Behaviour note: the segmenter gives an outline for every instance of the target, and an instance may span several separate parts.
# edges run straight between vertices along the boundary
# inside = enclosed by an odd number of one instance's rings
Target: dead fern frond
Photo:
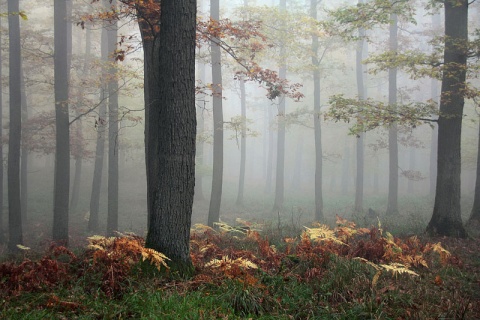
[[[141,252],[142,258],[143,261],[148,260],[160,271],[162,266],[163,266],[167,269],[169,269],[169,267],[165,261],[170,259],[162,253],[159,252],[153,249],[147,248],[143,248]]]
[[[392,275],[396,277],[399,274],[407,274],[415,276],[420,276],[417,273],[409,269],[404,265],[399,263],[392,263],[390,264],[380,264],[381,267],[387,271],[392,273]]]
[[[315,228],[311,228],[305,227],[307,233],[311,240],[316,241],[331,241],[337,244],[349,246],[348,245],[342,241],[336,236],[335,231],[329,228],[328,226],[324,225],[319,225],[319,227]]]

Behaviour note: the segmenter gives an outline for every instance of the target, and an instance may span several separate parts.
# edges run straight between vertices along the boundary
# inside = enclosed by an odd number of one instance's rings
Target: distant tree
[[[55,108],[55,115],[56,119],[55,124],[56,132],[54,194],[53,241],[67,245],[68,241],[69,203],[70,177],[70,144],[69,121],[68,94],[68,65],[67,46],[68,42],[67,23],[67,3],[63,0],[54,0],[54,74]]]
[[[107,49],[110,56],[109,61],[109,79],[107,87],[108,101],[108,139],[109,143],[108,162],[108,204],[107,227],[107,235],[113,235],[114,231],[118,230],[118,191],[119,185],[118,158],[119,142],[118,135],[119,131],[118,128],[119,124],[118,119],[118,81],[116,75],[116,56],[117,32],[118,28],[116,18],[106,25],[107,31]],[[107,6],[109,1],[111,4],[111,10],[115,12],[117,7],[116,0],[104,0],[104,5]]]
[[[470,216],[468,220],[469,223],[474,223],[472,222],[480,223],[480,125],[479,123],[478,136],[477,157],[476,175],[476,179],[474,197],[474,201]],[[477,107],[479,106],[477,103]]]
[[[19,0],[8,0],[9,47],[9,92],[10,114],[9,135],[8,158],[8,192],[9,214],[9,238],[8,249],[12,252],[17,250],[17,244],[23,244],[23,242],[20,189],[20,153],[21,131],[21,81],[20,77],[21,69],[21,51],[20,40],[19,11]]]
[[[214,223],[219,221],[221,201],[223,185],[223,164],[224,130],[223,109],[222,103],[223,99],[223,89],[222,72],[221,68],[222,64],[221,53],[221,49],[217,40],[211,40],[212,83],[213,121],[213,162],[212,185],[210,203],[208,217],[208,225],[212,227]],[[212,20],[219,21],[220,8],[219,4],[219,0],[210,0],[210,16]]]

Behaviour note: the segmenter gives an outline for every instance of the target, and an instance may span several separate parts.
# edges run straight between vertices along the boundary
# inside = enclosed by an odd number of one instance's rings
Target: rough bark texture
[[[2,164],[0,167],[0,244],[3,244],[5,240],[4,235],[4,219],[3,221],[4,212],[3,208],[4,202],[4,194],[3,196],[4,188],[4,167]],[[2,75],[3,77],[2,63],[0,63],[0,141],[3,141],[3,88]],[[3,159],[3,144],[0,144],[0,159]],[[2,45],[2,35],[0,32],[0,48]],[[3,55],[0,49],[0,61],[2,61]],[[2,27],[2,19],[0,16],[0,30]]]
[[[97,130],[96,145],[94,168],[90,201],[90,215],[88,223],[88,231],[99,231],[99,213],[100,193],[102,181],[104,160],[105,148],[106,116],[106,102],[107,96],[105,83],[100,90],[100,95],[99,116],[96,129]],[[101,58],[102,62],[106,62],[108,58],[107,43],[107,33],[104,27],[101,32]]]
[[[392,123],[389,128],[389,177],[388,200],[386,214],[389,215],[394,215],[398,214],[398,140],[397,123]],[[395,106],[397,102],[397,68],[390,68],[388,72],[389,86],[389,106]],[[396,52],[398,48],[398,41],[397,37],[398,29],[397,25],[398,21],[396,14],[392,14],[391,18],[389,44],[389,51]]]
[[[108,139],[109,143],[108,154],[108,194],[107,235],[113,235],[118,229],[118,200],[119,178],[119,173],[118,152],[119,148],[118,125],[118,82],[116,78],[116,70],[114,53],[116,49],[117,37],[117,22],[115,21],[106,25],[107,31],[107,48],[109,56],[109,61],[111,65],[109,69],[109,80],[107,88],[108,94]],[[105,5],[110,4],[112,8],[116,8],[116,0],[106,0]]]
[[[213,95],[212,99],[213,105],[213,161],[212,184],[210,203],[208,217],[208,225],[212,227],[214,223],[219,221],[221,200],[223,185],[223,142],[224,138],[223,129],[222,84],[221,57],[221,48],[212,40],[211,45],[212,77],[212,87]],[[219,20],[219,0],[211,0],[210,17],[214,20]]]
[[[285,143],[286,128],[285,127],[286,97],[281,94],[278,107],[277,124],[278,122],[277,141],[276,173],[275,188],[275,198],[273,207],[273,211],[283,210],[284,200],[284,185]],[[284,44],[280,44],[280,60],[279,77],[285,80],[287,71],[286,60],[286,50]],[[279,7],[281,11],[286,11],[286,0],[280,0]]]
[[[445,34],[446,38],[444,54],[445,69],[443,73],[440,107],[440,116],[438,122],[438,158],[437,181],[434,208],[432,217],[427,227],[427,234],[434,235],[461,237],[466,237],[467,235],[462,223],[460,206],[461,186],[461,132],[464,102],[463,90],[465,86],[467,57],[465,48],[468,40],[468,5],[467,0],[459,0],[454,4],[450,1],[445,1]]]
[[[66,2],[61,0],[54,0],[54,77],[56,128],[55,172],[54,193],[53,240],[64,245],[68,245],[69,200],[70,178],[70,154],[69,123],[68,100],[68,91],[67,32],[67,9]]]
[[[321,133],[321,116],[320,112],[321,107],[320,100],[320,73],[319,66],[320,62],[318,58],[319,42],[318,36],[314,32],[312,35],[312,62],[314,70],[313,69],[314,103],[314,129],[315,151],[315,221],[324,221],[323,206],[323,193],[322,189],[323,177],[323,157]],[[313,19],[317,19],[317,8],[318,0],[311,0],[310,7],[310,14]]]
[[[15,13],[19,12],[19,0],[8,0],[8,10],[9,14],[8,18],[9,32],[9,88],[10,110],[9,138],[8,155],[8,192],[9,214],[9,242],[8,247],[9,251],[17,251],[16,244],[23,244],[20,190],[20,152],[21,130],[21,81],[20,77],[21,67],[21,58],[20,35],[19,16]]]
[[[154,70],[158,78],[158,101],[149,101],[147,142],[148,148],[148,173],[153,175],[148,180],[148,187],[151,191],[149,200],[150,222],[145,246],[162,252],[172,259],[172,264],[182,270],[190,270],[192,266],[189,251],[189,242],[195,179],[195,151],[196,129],[195,96],[195,73],[196,1],[192,0],[162,0],[161,23],[158,57],[158,70]]]

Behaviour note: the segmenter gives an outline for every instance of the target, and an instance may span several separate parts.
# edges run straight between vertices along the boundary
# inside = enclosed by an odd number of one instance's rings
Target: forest
[[[474,0],[126,0],[0,0],[0,165],[0,319],[480,319],[480,2]]]

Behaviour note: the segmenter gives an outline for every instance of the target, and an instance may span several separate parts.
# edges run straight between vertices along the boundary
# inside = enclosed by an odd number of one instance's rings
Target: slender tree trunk
[[[393,123],[389,128],[389,187],[387,208],[386,215],[394,215],[398,214],[398,141],[397,124]],[[397,100],[397,68],[390,68],[388,72],[389,86],[389,106],[395,107]],[[397,52],[398,46],[398,42],[397,37],[398,29],[397,25],[398,21],[396,13],[391,15],[389,46],[390,51]]]
[[[349,139],[348,136],[345,140],[343,156],[342,163],[342,173],[341,186],[341,190],[343,195],[347,195],[349,191],[350,172],[350,152]]]
[[[197,129],[199,137],[203,135],[205,128],[205,121],[204,116],[206,100],[206,95],[202,94],[197,109]],[[205,199],[203,188],[203,173],[196,171],[195,186],[195,201],[204,201]],[[197,167],[203,167],[204,163],[204,142],[197,140],[196,155],[196,163]],[[204,62],[198,62],[197,65],[199,70],[199,74],[200,80],[202,84],[206,84],[206,70]]]
[[[467,235],[462,223],[460,203],[461,191],[461,133],[464,103],[463,93],[465,86],[467,63],[466,47],[468,40],[468,0],[460,0],[455,3],[445,0],[445,32],[444,67],[441,92],[440,113],[438,121],[438,162],[436,192],[433,214],[426,230],[428,234],[434,235],[460,237],[466,237]]]
[[[275,145],[274,137],[274,133],[271,127],[273,122],[274,117],[272,108],[268,108],[268,115],[267,119],[268,131],[268,151],[266,167],[266,176],[265,193],[270,194],[272,191],[273,178],[274,158],[274,143]]]
[[[67,32],[67,6],[65,1],[59,0],[54,0],[54,70],[56,133],[55,170],[54,197],[53,240],[64,245],[68,245],[69,200],[70,178],[70,150],[69,127],[68,94],[68,68],[67,45],[68,41]]]
[[[363,213],[364,181],[364,145],[365,133],[361,132],[358,136],[356,142],[356,177],[355,198],[354,211],[357,213]],[[360,39],[357,44],[356,53],[356,73],[358,97],[359,100],[365,100],[364,70],[362,62],[364,58],[365,46],[365,30],[360,27],[358,31]],[[364,0],[359,0],[358,3],[362,4]],[[359,117],[356,121],[362,121]]]
[[[277,124],[278,122],[277,141],[277,154],[276,169],[275,192],[275,198],[273,207],[273,211],[283,210],[284,201],[284,175],[285,167],[284,169],[285,159],[285,137],[286,133],[285,124],[286,100],[284,95],[281,95],[278,107]],[[280,60],[279,77],[285,80],[287,71],[286,60],[286,54],[285,43],[280,43]],[[286,11],[286,0],[281,0],[279,5],[280,11]]]
[[[214,223],[219,221],[223,182],[223,110],[222,103],[223,97],[221,61],[221,56],[220,47],[212,40],[211,45],[212,77],[213,103],[213,121],[214,125],[213,142],[213,164],[212,187],[208,218],[208,225],[212,227]],[[211,19],[219,21],[219,0],[211,0]]]
[[[105,83],[100,89],[100,94],[99,117],[96,123],[96,128],[97,132],[94,168],[90,201],[90,215],[88,223],[88,231],[99,231],[99,210],[100,196],[103,172],[105,148],[106,114],[106,102],[107,96]],[[108,60],[107,39],[107,32],[105,28],[102,28],[101,33],[101,60],[103,64]],[[105,79],[105,70],[102,70],[102,79]]]
[[[9,48],[9,89],[10,111],[9,139],[8,154],[8,192],[9,214],[9,239],[8,248],[11,253],[17,250],[17,244],[23,244],[22,218],[21,213],[20,182],[20,153],[21,131],[21,55],[19,16],[15,13],[19,12],[19,1],[15,0],[8,0]]]
[[[114,53],[116,49],[117,37],[117,23],[116,20],[107,25],[107,42],[108,54],[113,57],[109,58],[110,65],[109,71],[108,92],[108,139],[109,143],[108,154],[108,205],[107,228],[107,235],[113,235],[114,231],[118,230],[118,191],[119,187],[118,156],[119,145],[118,128],[119,124],[118,119],[118,82],[116,78],[117,74],[116,70]],[[105,0],[105,5],[111,4],[112,8],[116,9],[116,0]]]
[[[477,154],[476,180],[475,186],[474,201],[471,213],[468,222],[470,223],[475,222],[479,223],[480,221],[480,122],[479,124]]]
[[[149,181],[149,187],[156,186],[150,198],[150,224],[146,240],[146,246],[163,253],[172,259],[171,263],[181,271],[191,271],[193,267],[191,261],[189,248],[191,219],[195,179],[195,151],[196,129],[195,94],[195,72],[196,0],[176,0],[174,1],[162,1],[161,14],[161,22],[158,57],[158,90],[159,100],[149,109],[148,155],[153,160],[146,162],[155,167],[148,170],[154,174]]]
[[[324,221],[323,206],[323,192],[322,188],[323,180],[323,156],[321,136],[321,110],[320,97],[321,93],[320,80],[320,69],[319,71],[320,62],[318,57],[319,41],[317,34],[313,33],[312,36],[312,53],[313,51],[312,60],[313,68],[314,104],[314,128],[315,150],[315,221]],[[317,8],[318,0],[311,0],[310,5],[310,14],[313,19],[317,20]]]
[[[243,206],[244,196],[245,173],[246,159],[246,125],[247,127],[246,118],[246,101],[245,82],[242,76],[239,81],[240,82],[241,104],[241,112],[242,122],[240,147],[241,149],[240,165],[239,182],[237,198],[236,205],[239,206]]]
[[[28,220],[28,165],[29,153],[26,142],[22,140],[21,147],[20,181],[21,197],[22,223],[26,224]],[[28,106],[25,83],[23,66],[22,64],[20,73],[21,81],[21,118],[22,123],[26,123],[28,120]]]

